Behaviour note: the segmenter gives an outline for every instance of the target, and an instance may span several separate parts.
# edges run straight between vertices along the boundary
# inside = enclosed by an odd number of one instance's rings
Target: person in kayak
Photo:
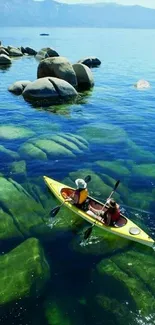
[[[116,200],[111,199],[107,202],[108,204],[108,208],[106,212],[105,210],[104,216],[104,220],[106,224],[111,226],[115,226],[115,225],[120,218],[120,212],[119,205],[114,201]]]
[[[77,187],[77,189],[76,189],[68,200],[69,201],[73,204],[75,204],[77,206],[81,207],[81,206],[86,200],[88,196],[88,194],[87,183],[82,179],[77,179],[76,178],[75,183]]]
[[[119,205],[112,199],[111,199],[107,201],[108,207],[109,208],[105,211],[101,209],[102,210],[97,210],[92,207],[89,204],[89,210],[87,212],[90,216],[92,212],[93,213],[92,216],[96,214],[96,215],[101,217],[105,223],[106,225],[111,226],[115,226],[120,217],[120,212]]]

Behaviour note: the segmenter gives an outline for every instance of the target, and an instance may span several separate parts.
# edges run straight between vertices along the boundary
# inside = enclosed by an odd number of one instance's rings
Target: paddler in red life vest
[[[94,208],[90,206],[89,205],[89,210],[87,211],[87,215],[88,214],[95,217],[95,215],[98,216],[100,216],[105,223],[106,225],[111,226],[115,226],[115,225],[120,218],[120,212],[119,205],[112,199],[110,199],[107,201],[108,207],[106,211],[101,210],[97,210]]]
[[[75,206],[79,206],[83,204],[87,198],[88,196],[87,183],[82,179],[77,179],[76,178],[75,183],[77,187],[77,188],[73,193],[71,197],[71,203],[77,205]]]
[[[107,210],[104,214],[104,220],[107,225],[114,226],[120,218],[120,212],[119,205],[112,199],[111,199],[107,201],[108,205],[108,209]]]

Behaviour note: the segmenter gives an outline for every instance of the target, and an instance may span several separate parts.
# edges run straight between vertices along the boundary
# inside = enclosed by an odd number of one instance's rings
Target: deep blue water
[[[38,50],[44,47],[52,47],[61,55],[67,57],[73,64],[83,57],[94,55],[102,61],[101,67],[92,69],[95,85],[92,91],[81,95],[81,102],[75,104],[45,109],[40,107],[35,108],[26,102],[21,96],[17,97],[6,90],[15,81],[27,79],[32,81],[36,79],[38,62],[34,57],[15,58],[13,64],[7,69],[0,68],[0,126],[9,125],[25,127],[35,132],[35,138],[42,136],[48,140],[48,136],[60,132],[80,135],[89,142],[89,151],[80,155],[76,160],[68,157],[50,159],[46,162],[34,159],[28,160],[26,182],[44,175],[50,176],[61,181],[71,172],[86,168],[90,169],[98,175],[106,174],[114,179],[118,177],[126,188],[128,193],[121,197],[126,212],[134,221],[140,221],[145,229],[154,237],[155,224],[154,220],[155,168],[155,143],[154,139],[155,115],[155,47],[155,30],[91,29],[70,29],[18,28],[0,28],[0,39],[4,45],[23,46],[28,46]],[[94,265],[101,260],[101,256],[82,254],[68,250],[71,234],[62,234],[61,239],[53,243],[55,251],[52,255],[56,270],[62,262],[62,270],[58,280],[56,274],[52,286],[52,293],[62,306],[65,299],[69,300],[79,318],[78,324],[84,325],[91,324],[95,325],[106,324],[108,313],[103,322],[103,315],[95,301],[89,301],[89,291],[91,296],[96,295],[96,285],[89,285],[88,272],[92,272]],[[27,319],[26,313],[22,318],[18,317],[18,324],[44,324],[45,320],[43,315],[38,321],[35,317],[35,313],[44,300],[44,295],[40,301],[34,305],[32,317]],[[116,161],[120,161],[122,165],[128,168],[129,174],[126,176],[120,171],[103,168],[96,161],[110,161],[115,166]],[[10,150],[17,151],[25,140],[19,139],[12,141],[1,138],[1,145]],[[4,177],[10,177],[9,161],[1,154],[0,171]],[[144,79],[150,82],[152,88],[144,90],[136,90],[133,85],[140,79]],[[87,307],[83,310],[78,301],[87,295]],[[137,173],[136,166],[148,165],[148,171]],[[68,262],[68,267],[63,269],[63,262],[60,256],[62,250]],[[39,33],[50,32],[50,37],[40,37]],[[50,250],[47,243],[46,251],[50,257]],[[115,324],[115,319],[113,319],[108,324]],[[73,314],[70,319],[73,319],[74,311],[67,312]],[[44,184],[41,185],[45,192]],[[22,185],[22,177],[19,181]],[[79,272],[83,274],[79,278]],[[8,324],[14,324],[12,320]],[[136,209],[131,211],[130,207]],[[92,314],[89,312],[93,308]]]

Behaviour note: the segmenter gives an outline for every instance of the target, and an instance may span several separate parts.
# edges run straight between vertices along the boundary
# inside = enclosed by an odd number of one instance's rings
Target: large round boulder
[[[46,77],[50,77],[48,76],[59,78],[64,80],[71,84],[74,87],[78,86],[77,85],[77,80],[76,75],[73,68],[71,64],[68,60],[67,58],[58,56],[60,57],[48,58],[47,58],[41,61],[38,67],[37,76],[39,78]]]
[[[137,83],[133,86],[138,89],[150,88],[151,86],[149,82],[145,80],[140,80],[137,82],[135,82]]]
[[[67,82],[63,80],[57,78],[51,77],[45,77],[36,80],[27,85],[22,93],[24,98],[25,99],[29,101],[36,101],[45,105],[54,104],[59,104],[66,101],[70,100],[74,98],[78,95],[77,91]]]
[[[91,57],[87,57],[78,61],[78,63],[80,63],[84,64],[89,67],[91,68],[92,67],[96,67],[100,65],[101,63],[101,61],[97,58],[93,56],[89,56]]]
[[[9,91],[17,95],[21,95],[26,86],[30,83],[32,83],[28,80],[21,80],[23,81],[18,81],[12,84],[8,89]]]
[[[9,58],[10,57],[4,54],[0,54],[0,65],[6,65],[11,64],[12,60]]]
[[[75,72],[78,84],[78,89],[81,90],[87,90],[93,87],[94,85],[94,81],[92,73],[90,69],[86,65],[79,63],[75,64],[73,64],[73,68]]]
[[[39,51],[38,51],[36,55],[36,59],[41,60],[42,60],[48,57],[58,57],[59,55],[56,50],[55,50],[51,48],[47,47],[48,48],[43,48]]]

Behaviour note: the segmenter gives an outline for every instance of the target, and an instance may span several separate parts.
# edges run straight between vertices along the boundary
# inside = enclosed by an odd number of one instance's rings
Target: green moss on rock
[[[78,130],[78,134],[83,136],[86,140],[92,142],[90,143],[109,144],[113,144],[126,143],[127,141],[127,133],[121,128],[117,126],[115,126],[111,124],[101,123],[103,124],[93,125],[95,124],[85,126],[81,128]]]
[[[26,157],[24,158],[28,158],[28,157],[33,159],[33,158],[41,160],[47,160],[47,155],[44,151],[39,148],[38,148],[33,144],[28,142],[26,143],[25,143],[20,147],[19,151],[20,155]]]
[[[108,171],[112,173],[113,175],[120,176],[129,176],[130,174],[130,172],[128,168],[124,166],[123,162],[122,161],[118,161],[114,160],[116,161],[97,161],[96,164],[103,168],[104,171]]]
[[[38,240],[34,238],[30,238],[7,254],[0,257],[0,288],[1,286],[0,295],[0,305],[6,305],[10,303],[14,302],[20,299],[28,297],[37,296],[41,292],[44,287],[50,276],[50,271],[49,266],[45,258],[44,253],[40,245]]]
[[[0,145],[0,154],[1,152],[4,156],[5,155],[11,159],[19,159],[19,154],[11,150],[6,148],[2,145]]]
[[[32,136],[34,136],[34,132],[27,128],[20,127],[16,127],[12,125],[2,125],[4,126],[0,126],[0,139],[7,140],[14,140],[19,139],[28,138]]]
[[[60,156],[66,156],[75,157],[75,156],[72,152],[72,151],[64,147],[64,146],[59,144],[52,140],[44,139],[40,139],[38,140],[34,140],[33,143],[34,145],[42,150],[47,154],[51,156],[55,155]]]

